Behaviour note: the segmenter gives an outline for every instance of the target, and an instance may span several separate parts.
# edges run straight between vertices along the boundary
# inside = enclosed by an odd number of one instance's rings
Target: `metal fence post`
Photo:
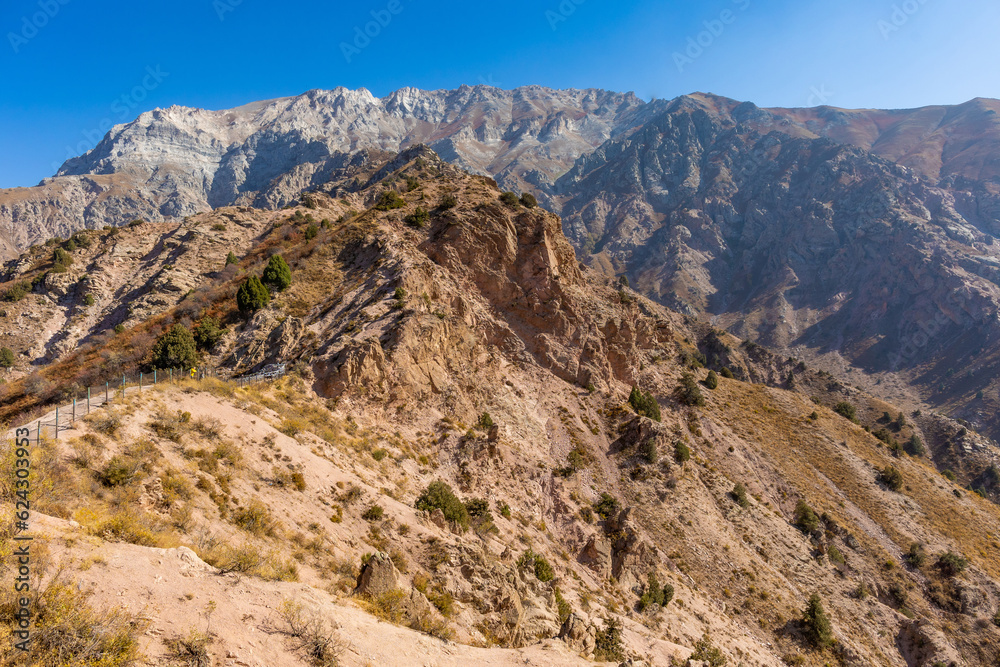
[[[109,381],[106,381],[106,404],[110,404],[109,393]]]
[[[75,424],[76,414],[76,400],[77,400],[74,396],[73,401],[72,408],[72,412],[71,425]]]
[[[58,405],[55,410],[55,439],[57,440],[58,438],[59,420],[59,410]]]
[[[91,389],[92,388],[88,387],[87,392],[87,415],[91,414],[90,413],[91,407]]]
[[[142,386],[143,382],[143,374],[144,373],[140,372],[139,383],[139,392],[141,393]]]
[[[36,423],[36,446],[40,446],[41,430],[40,420],[39,419]]]

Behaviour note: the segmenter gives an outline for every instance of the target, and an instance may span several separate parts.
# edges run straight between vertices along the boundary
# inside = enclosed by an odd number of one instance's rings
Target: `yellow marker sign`
[[[196,376],[197,370],[196,368],[192,368],[190,371],[190,374],[192,378],[195,378]]]

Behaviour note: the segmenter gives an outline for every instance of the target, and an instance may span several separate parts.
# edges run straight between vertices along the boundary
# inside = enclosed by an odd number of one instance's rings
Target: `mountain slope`
[[[719,649],[731,664],[878,665],[991,664],[1000,634],[990,621],[1000,601],[1000,509],[939,475],[924,457],[893,451],[869,432],[882,411],[902,411],[828,377],[668,310],[578,263],[556,215],[504,201],[490,179],[460,172],[419,146],[395,158],[360,161],[326,186],[290,211],[222,210],[161,230],[196,281],[194,292],[179,303],[152,301],[127,331],[101,339],[110,323],[95,319],[90,342],[38,368],[54,399],[78,372],[107,373],[104,355],[123,354],[140,369],[155,338],[172,326],[217,316],[228,329],[202,359],[224,376],[283,360],[293,372],[273,383],[241,388],[212,379],[145,390],[39,448],[37,511],[79,523],[40,522],[72,579],[93,584],[96,602],[163,603],[142,612],[152,630],[139,639],[142,650],[161,664],[169,660],[171,640],[195,630],[209,635],[210,654],[291,664],[295,645],[280,609],[287,598],[341,623],[344,664],[389,661],[407,651],[414,661],[446,659],[440,636],[479,646],[513,649],[495,653],[497,663],[585,664],[593,656],[666,665]],[[291,266],[292,284],[249,318],[237,313],[232,294],[249,273],[259,274],[275,251]],[[204,223],[225,218],[257,231],[232,273],[209,274],[220,258],[192,230],[231,235]],[[415,507],[432,482],[446,482],[474,514],[466,527]],[[815,592],[832,619],[836,647],[814,648],[798,618]],[[19,379],[4,385],[3,417],[27,418],[12,411],[33,392]],[[153,574],[178,582],[181,568],[207,590],[164,596]],[[635,384],[657,401],[660,420],[636,414],[626,399]],[[931,446],[939,421],[896,419],[899,439],[919,432]],[[716,358],[732,373],[711,390],[697,354]],[[394,624],[383,643],[352,635],[382,627],[359,618],[359,608]],[[104,240],[88,247],[94,269],[118,261]],[[704,403],[683,400],[684,373],[694,371]],[[969,562],[954,573],[935,564],[950,550]],[[856,406],[855,422],[829,408],[845,400]],[[606,633],[615,620],[622,624],[620,655]],[[113,584],[132,572],[151,589]],[[922,543],[926,558],[905,564],[912,543]],[[23,301],[41,302],[47,288],[40,283]],[[184,552],[152,552],[186,545],[210,568]],[[885,481],[888,465],[902,475],[900,486]],[[801,499],[815,510],[811,519],[796,507]],[[150,264],[173,257],[146,251]],[[43,270],[26,261],[24,279]],[[483,654],[454,646],[469,661]],[[111,476],[124,459],[131,474]],[[274,630],[264,647],[258,631]]]

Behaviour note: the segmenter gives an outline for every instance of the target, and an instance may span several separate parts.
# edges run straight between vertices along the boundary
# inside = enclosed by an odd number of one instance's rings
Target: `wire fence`
[[[120,380],[110,381],[94,387],[90,387],[64,405],[60,405],[44,416],[17,428],[21,431],[28,429],[28,438],[37,442],[46,437],[58,439],[59,432],[73,428],[76,421],[89,415],[93,411],[122,400],[126,396],[160,384],[177,382],[184,379],[203,380],[207,378],[213,378],[242,387],[282,377],[286,372],[286,364],[272,364],[253,374],[232,378],[219,377],[215,368],[190,368],[155,369],[152,373],[141,372],[135,375],[123,375]]]

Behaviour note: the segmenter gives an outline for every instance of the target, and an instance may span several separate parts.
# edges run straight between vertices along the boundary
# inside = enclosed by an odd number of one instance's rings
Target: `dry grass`
[[[26,661],[20,652],[11,649],[14,639],[12,635],[17,607],[16,596],[12,588],[6,586],[0,596],[0,640],[5,648],[0,654],[0,667],[79,665],[107,667],[124,667],[135,664],[142,659],[139,649],[139,638],[146,628],[146,622],[120,608],[96,609],[89,602],[90,594],[58,575],[41,589],[35,601],[31,648]]]
[[[289,637],[292,649],[316,667],[337,667],[341,656],[348,647],[348,643],[333,628],[330,623],[315,610],[308,610],[300,603],[286,599],[282,603],[278,611],[281,623],[273,630]]]

